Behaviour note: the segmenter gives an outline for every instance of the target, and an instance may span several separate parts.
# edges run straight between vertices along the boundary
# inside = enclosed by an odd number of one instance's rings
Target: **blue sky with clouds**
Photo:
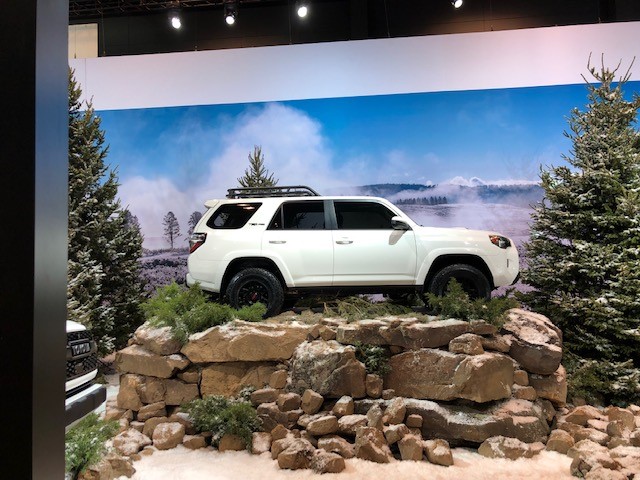
[[[571,144],[563,135],[572,107],[585,108],[587,91],[583,84],[547,87],[392,95],[263,103],[120,110],[99,112],[110,148],[107,161],[117,167],[121,184],[120,197],[144,223],[155,224],[170,209],[185,219],[207,199],[223,195],[227,188],[235,186],[247,165],[247,155],[255,145],[262,145],[268,167],[283,184],[308,184],[320,190],[377,183],[444,183],[456,177],[478,177],[488,182],[537,181],[540,164],[559,164],[563,153],[568,153]],[[626,92],[640,91],[640,81],[627,84]]]

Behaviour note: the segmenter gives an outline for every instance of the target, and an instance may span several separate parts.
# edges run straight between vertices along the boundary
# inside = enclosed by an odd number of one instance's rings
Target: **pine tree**
[[[104,164],[109,149],[105,144],[104,132],[100,129],[100,118],[96,115],[90,101],[83,105],[80,101],[81,91],[70,70],[69,77],[69,185],[68,264],[68,318],[79,322],[91,329],[102,355],[125,345],[128,337],[144,319],[138,305],[142,299],[143,289],[138,274],[142,240],[139,227],[127,226],[127,211],[122,209],[117,198],[118,180],[115,172]]]
[[[188,235],[190,236],[193,232],[197,224],[202,217],[202,213],[199,211],[194,211],[190,216],[188,222]]]
[[[269,173],[264,164],[264,157],[260,146],[254,146],[253,154],[248,154],[249,164],[249,168],[246,169],[243,177],[238,178],[239,184],[243,187],[268,187],[277,186],[278,180],[274,179],[274,175]]]
[[[170,244],[170,248],[173,249],[174,247],[175,240],[181,235],[178,221],[173,212],[169,211],[163,219],[164,233],[165,237]]]
[[[631,101],[625,99],[622,89],[630,77],[629,71],[615,82],[617,68],[612,71],[603,66],[598,70],[589,65],[589,71],[598,83],[588,85],[588,105],[584,111],[574,109],[569,120],[569,132],[564,134],[574,143],[570,154],[564,157],[570,166],[553,167],[542,171],[541,179],[546,198],[534,209],[530,242],[525,245],[528,266],[523,279],[536,289],[525,297],[528,304],[535,310],[547,315],[563,330],[566,365],[570,374],[570,384],[575,394],[608,403],[640,402],[638,383],[640,376],[640,240],[640,132],[636,129],[640,99],[637,93]]]

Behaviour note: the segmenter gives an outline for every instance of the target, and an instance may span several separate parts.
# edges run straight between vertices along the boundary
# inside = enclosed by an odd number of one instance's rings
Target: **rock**
[[[367,419],[367,426],[375,428],[381,430],[383,429],[383,415],[382,410],[379,404],[374,404],[368,411],[366,415]]]
[[[389,400],[395,397],[396,395],[395,390],[391,389],[384,389],[382,392],[382,399],[385,400]]]
[[[630,442],[629,438],[616,437],[612,437],[610,441],[606,444],[606,447],[611,450],[619,446],[632,446],[631,442]]]
[[[311,443],[304,439],[300,438],[278,440],[276,443],[281,442],[285,442],[285,448],[283,448],[277,456],[278,465],[282,469],[287,469],[296,470],[310,467],[312,459],[316,450]]]
[[[308,389],[304,391],[304,392],[301,398],[301,407],[303,411],[307,414],[313,414],[318,412],[322,406],[324,399],[321,395],[312,390]]]
[[[282,425],[280,424],[273,428],[270,432],[271,440],[274,441],[279,440],[286,437],[291,434],[291,431]]]
[[[513,398],[527,400],[532,401],[536,400],[537,396],[537,392],[533,387],[529,386],[522,386],[514,384],[512,387],[512,392]]]
[[[485,351],[490,350],[499,352],[504,353],[508,353],[511,347],[511,341],[510,337],[499,335],[494,335],[489,337],[481,337],[481,342],[482,346]]]
[[[182,348],[181,352],[194,363],[225,362],[254,362],[283,361],[289,359],[298,345],[304,342],[312,327],[295,323],[255,323],[236,320],[227,324],[210,328],[202,332],[191,335],[187,344]],[[261,386],[268,383],[269,379]]]
[[[338,432],[342,434],[355,436],[357,428],[361,426],[366,426],[368,422],[367,415],[361,415],[355,414],[353,415],[347,415],[342,417],[338,419]]]
[[[288,377],[288,372],[285,370],[278,370],[273,372],[269,380],[269,386],[274,389],[283,389],[286,385]]]
[[[164,402],[159,402],[147,405],[140,408],[137,415],[137,421],[145,421],[153,417],[161,417],[167,415],[166,406]]]
[[[259,405],[263,403],[267,403],[276,402],[279,395],[279,391],[273,388],[265,388],[259,389],[251,393],[251,403],[255,406]]]
[[[432,440],[428,440],[424,441],[424,452],[430,462],[437,465],[445,466],[449,466],[453,465],[453,456],[448,442],[441,439],[436,439]]]
[[[254,432],[252,435],[252,439],[251,452],[254,454],[260,454],[265,453],[270,451],[272,442],[272,437],[270,433],[264,432]]]
[[[276,402],[278,406],[281,411],[286,412],[299,409],[301,404],[301,398],[299,394],[293,393],[285,393],[279,395]]]
[[[561,406],[565,405],[567,397],[567,383],[566,370],[561,364],[556,371],[550,375],[545,375],[531,374],[529,377],[529,383],[536,391],[539,397],[550,400],[554,405]]]
[[[421,461],[423,454],[423,443],[422,438],[412,434],[407,434],[402,437],[398,442],[398,446],[401,454],[401,459],[404,460]]]
[[[588,471],[598,466],[602,466],[606,468],[615,469],[619,469],[619,464],[611,457],[607,448],[590,440],[583,440],[578,442],[568,450],[567,455],[574,460],[571,465],[571,473],[576,476],[585,476]]]
[[[609,421],[619,421],[624,427],[630,431],[633,431],[636,427],[634,414],[630,411],[626,409],[618,407],[613,406],[609,406],[604,410],[604,414],[607,416]]]
[[[163,378],[169,378],[179,371],[183,370],[189,365],[189,361],[181,355],[177,354],[166,356],[162,356],[151,352],[139,345],[134,344],[116,352],[115,365],[118,371],[125,373],[133,373],[147,376]]]
[[[167,450],[173,448],[182,443],[185,435],[185,426],[177,422],[171,422],[169,423],[162,423],[156,426],[153,432],[153,446],[159,450]]]
[[[467,333],[450,340],[448,348],[451,353],[456,353],[470,355],[479,355],[484,353],[481,338],[480,336],[471,333]]]
[[[207,446],[206,438],[201,435],[185,435],[182,442],[185,447],[192,450],[203,448]]]
[[[531,458],[536,452],[536,450],[532,450],[529,445],[515,438],[499,436],[489,438],[482,443],[478,449],[478,453],[489,458],[507,458],[513,460],[521,458]]]
[[[200,370],[195,366],[191,366],[184,371],[177,374],[177,378],[181,380],[186,383],[199,384],[201,378],[200,374]]]
[[[352,398],[348,396],[343,396],[336,402],[331,412],[338,418],[342,417],[346,415],[352,415],[354,412],[354,403]]]
[[[385,385],[395,390],[396,394],[404,397],[450,401],[459,398],[472,400],[481,403],[510,397],[513,380],[513,362],[506,356],[495,353],[485,353],[481,355],[470,356],[431,349],[423,349],[407,352],[391,357],[390,362],[391,372],[385,376]]]
[[[108,421],[111,420],[120,420],[124,416],[126,412],[131,412],[131,410],[117,407],[117,400],[107,400],[105,408],[104,420]]]
[[[528,386],[529,384],[529,377],[528,373],[524,370],[519,369],[514,371],[514,383],[521,386]]]
[[[379,463],[389,463],[393,457],[382,432],[376,428],[370,427],[359,427],[356,432],[355,449],[355,457]]]
[[[117,397],[117,404],[118,408],[125,410],[129,409],[137,412],[143,405],[138,393],[138,387],[144,383],[144,377],[139,375],[129,374],[123,374],[120,379],[120,384]]]
[[[185,383],[176,379],[168,379],[163,380],[165,391],[164,401],[166,405],[181,405],[200,397],[199,389],[197,384]]]
[[[169,422],[176,422],[180,423],[184,425],[186,434],[193,435],[196,433],[196,429],[191,418],[188,413],[179,411],[172,414],[168,419]]]
[[[574,433],[573,437],[576,442],[580,442],[582,440],[590,440],[601,445],[606,445],[610,440],[610,436],[604,432],[591,428],[583,428]]]
[[[336,453],[346,459],[353,458],[355,455],[355,446],[343,438],[337,435],[327,435],[329,436],[324,436],[318,439],[318,448],[330,452]]]
[[[546,399],[542,399],[538,398],[535,403],[537,405],[540,407],[548,423],[551,424],[556,416],[556,411],[553,405],[550,401]]]
[[[236,435],[232,434],[224,434],[220,440],[218,445],[218,449],[220,452],[231,451],[242,451],[246,449],[247,445],[244,439]]]
[[[396,424],[383,427],[383,433],[388,444],[392,445],[402,439],[406,435],[410,433],[408,427],[404,424]]]
[[[203,368],[200,388],[202,396],[213,395],[236,396],[244,386],[252,386],[256,388],[262,388],[268,381],[271,375],[275,370],[275,365],[271,363],[249,362],[231,362],[227,363],[222,363],[212,364]]]
[[[595,407],[588,405],[584,405],[575,408],[562,418],[567,422],[582,426],[586,425],[588,420],[594,419],[603,420],[605,418],[601,412]]]
[[[290,374],[292,387],[295,391],[302,392],[308,388],[325,397],[336,398],[346,395],[356,398],[365,397],[365,377],[366,373],[364,365],[356,359],[354,347],[342,345],[335,341],[327,341],[318,340],[303,343],[297,348],[291,361]]]
[[[600,466],[598,466],[588,471],[588,473],[584,476],[585,480],[627,480],[627,475],[619,471],[613,470],[608,469]]]
[[[113,446],[121,455],[129,456],[137,453],[144,447],[152,444],[152,442],[150,438],[134,429],[130,429],[117,435],[113,439]]]
[[[606,433],[611,437],[629,437],[631,432],[624,422],[620,420],[613,421],[607,423]]]
[[[638,429],[631,433],[629,439],[631,445],[636,447],[640,447],[640,429]]]
[[[375,374],[367,374],[365,380],[366,396],[372,398],[380,398],[382,394],[383,388],[383,379],[379,375]]]
[[[142,433],[145,423],[146,422],[135,421],[131,421],[129,425],[129,427],[134,429]]]
[[[332,328],[325,325],[321,325],[319,329],[319,337],[326,341],[332,340],[336,340],[337,334],[336,330]]]
[[[114,478],[119,478],[123,476],[130,478],[135,474],[136,470],[133,466],[132,462],[129,458],[125,458],[115,453],[108,453],[104,458],[111,466]]]
[[[408,415],[406,421],[406,426],[410,428],[421,428],[423,423],[423,419],[420,415],[412,414],[413,415]]]
[[[147,322],[136,330],[133,337],[134,343],[141,345],[149,351],[158,355],[169,355],[178,353],[182,346],[181,342],[174,338],[170,327],[158,327],[160,328],[151,327]]]
[[[345,468],[344,458],[340,455],[336,453],[333,453],[322,450],[316,450],[311,459],[310,466],[313,471],[320,474],[329,473],[341,473]]]
[[[145,421],[143,426],[142,433],[151,439],[153,437],[153,433],[158,424],[166,423],[170,420],[165,416],[161,417],[154,417],[150,418]]]
[[[547,450],[554,451],[564,454],[567,454],[568,450],[575,444],[573,437],[567,432],[563,430],[557,429],[551,432],[547,441],[546,448]]]
[[[335,416],[331,415],[326,415],[312,421],[307,425],[306,429],[308,433],[316,437],[321,436],[332,434],[338,432],[338,420]]]
[[[145,377],[144,382],[137,386],[137,392],[142,403],[149,404],[164,401],[166,390],[163,380],[155,377]]]
[[[405,418],[406,412],[406,407],[404,403],[404,399],[401,397],[397,397],[390,401],[384,413],[383,418],[388,424],[398,424],[403,423]]]
[[[114,478],[114,474],[113,469],[110,463],[105,458],[97,463],[89,466],[79,473],[78,480],[111,480]]]
[[[562,356],[562,333],[548,318],[542,315],[520,309],[511,309],[508,313],[508,319],[502,328],[510,333],[513,337],[509,355],[517,361],[528,372],[544,375],[553,374],[559,367]]]

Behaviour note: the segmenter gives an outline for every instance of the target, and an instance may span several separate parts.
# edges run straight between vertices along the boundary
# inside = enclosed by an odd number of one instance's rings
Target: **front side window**
[[[243,227],[261,206],[261,203],[238,203],[236,204],[225,204],[218,208],[214,214],[207,220],[207,227],[215,229],[238,229]]]
[[[358,202],[354,201],[334,201],[335,210],[338,229],[343,230],[369,230],[392,229],[391,218],[397,215],[385,206],[379,203],[362,201]]]
[[[289,230],[317,230],[325,228],[324,201],[304,201],[302,202],[288,202],[283,204],[276,213],[269,226],[269,230],[276,230],[280,229]]]

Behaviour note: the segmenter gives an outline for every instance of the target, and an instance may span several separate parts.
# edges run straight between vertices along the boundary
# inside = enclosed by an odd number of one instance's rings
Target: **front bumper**
[[[91,412],[99,408],[106,400],[106,386],[98,384],[92,384],[66,399],[65,404],[65,424],[68,426]]]

